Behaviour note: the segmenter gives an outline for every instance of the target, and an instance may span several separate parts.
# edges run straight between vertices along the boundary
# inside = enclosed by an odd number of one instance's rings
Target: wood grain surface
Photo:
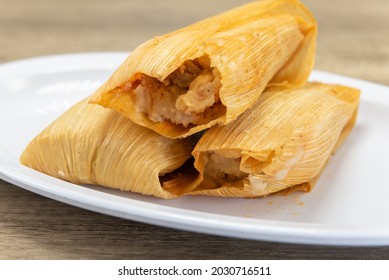
[[[192,233],[138,223],[95,213],[54,201],[26,191],[0,180],[0,259],[389,259],[389,247],[349,247],[313,246],[251,241]],[[12,0],[0,0],[0,63],[26,58],[53,54],[101,51],[130,51],[144,41],[156,35],[168,32],[228,8],[248,2],[243,0],[210,1],[206,0],[169,0],[165,1],[149,0],[145,1],[135,0],[65,0],[38,0],[34,1]],[[316,15],[320,27],[318,45],[316,69],[342,74],[389,85],[389,0],[356,1],[350,0],[335,1],[313,0],[302,0]]]

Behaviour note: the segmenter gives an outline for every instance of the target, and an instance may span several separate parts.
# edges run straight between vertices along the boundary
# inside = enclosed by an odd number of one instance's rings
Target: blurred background
[[[249,2],[248,0],[168,0],[164,1],[154,0],[36,0],[32,1],[22,0],[0,0],[0,63],[28,57],[62,53],[101,51],[131,51],[139,44],[157,35],[168,32],[232,7]],[[385,0],[302,0],[316,15],[319,23],[319,34],[316,69],[328,71],[369,80],[389,85],[389,1]],[[372,68],[380,69],[380,76],[366,70],[367,65]]]
[[[59,259],[64,258],[79,259],[175,259],[180,258],[221,259],[225,258],[244,259],[345,259],[388,258],[389,247],[363,248],[313,246],[252,241],[198,234],[143,224],[102,215],[63,204],[20,189],[0,180],[0,259]],[[153,37],[176,29],[232,7],[250,2],[247,0],[46,0],[0,0],[0,63],[32,57],[68,53],[112,51],[129,52],[142,42]],[[389,85],[389,0],[302,0],[314,13],[319,23],[319,33],[316,64],[317,69]]]

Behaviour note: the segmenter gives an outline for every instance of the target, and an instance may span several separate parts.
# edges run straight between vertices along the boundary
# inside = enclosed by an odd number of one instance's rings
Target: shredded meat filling
[[[186,62],[170,75],[162,82],[145,74],[141,74],[140,78],[134,82],[124,85],[124,90],[130,88],[135,94],[135,101],[138,110],[147,114],[148,118],[155,122],[161,122],[168,120],[175,124],[180,124],[187,128],[190,125],[197,125],[205,123],[220,116],[225,112],[225,108],[220,102],[219,93],[221,86],[221,79],[217,69],[211,68],[209,58],[205,57]]]
[[[202,74],[192,81],[186,94],[179,96],[176,102],[175,106],[178,110],[182,111],[186,114],[199,113],[203,112],[214,104],[219,101],[219,90],[221,86],[220,80],[213,75],[209,74]]]

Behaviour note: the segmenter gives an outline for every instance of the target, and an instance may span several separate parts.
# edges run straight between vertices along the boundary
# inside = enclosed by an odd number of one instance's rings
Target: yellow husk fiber
[[[355,124],[359,100],[359,91],[345,86],[311,83],[297,89],[282,90],[275,88],[270,89],[263,93],[254,107],[240,116],[238,120],[226,126],[214,127],[209,130],[203,135],[193,151],[196,169],[200,172],[197,182],[199,186],[190,194],[232,197],[255,197],[266,196],[273,193],[288,193],[295,190],[310,191],[324,168],[330,157],[346,138]],[[247,174],[244,178],[217,185],[205,175],[210,153],[221,152],[228,157],[228,153],[238,153],[240,157],[238,162],[240,170]]]
[[[141,193],[167,199],[176,197],[184,192],[188,191],[185,187],[194,179],[181,173],[170,176],[162,176],[172,172],[184,164],[186,160],[190,158],[193,145],[187,140],[175,140],[166,138],[148,129],[139,126],[112,110],[106,109],[97,105],[89,104],[88,100],[84,100],[73,107],[43,131],[27,146],[20,159],[22,164],[54,177],[76,183],[99,185],[121,190]],[[164,190],[165,185],[170,191]]]
[[[91,102],[116,110],[140,125],[150,128],[162,135],[172,138],[185,137],[217,124],[226,124],[231,122],[248,109],[252,107],[263,91],[270,84],[277,84],[284,83],[294,87],[305,83],[313,67],[317,30],[316,21],[309,11],[297,0],[267,0],[253,2],[207,19],[171,33],[157,37],[141,45],[126,59],[105,84],[100,87],[91,98]],[[225,114],[214,119],[208,123],[186,127],[174,124],[169,121],[159,122],[153,122],[143,113],[136,109],[134,93],[120,89],[125,83],[136,80],[141,72],[162,81],[187,61],[204,56],[210,57],[211,67],[215,67],[220,73],[222,85],[219,93],[221,102],[226,110]]]

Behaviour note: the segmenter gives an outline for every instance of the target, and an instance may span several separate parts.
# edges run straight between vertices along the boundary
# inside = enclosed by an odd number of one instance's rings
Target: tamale
[[[190,173],[186,174],[184,170],[180,169],[191,156],[193,145],[189,139],[175,140],[166,138],[148,129],[139,126],[115,111],[91,104],[85,99],[74,106],[39,134],[36,138],[31,141],[24,151],[20,159],[22,164],[54,177],[79,184],[86,184],[99,185],[116,189],[141,193],[167,199],[176,197],[189,190],[184,187],[194,180]]]
[[[317,30],[317,24],[311,13],[297,0],[267,0],[253,2],[212,17],[165,35],[156,37],[137,47],[108,80],[95,93],[90,101],[118,111],[139,125],[149,128],[169,138],[178,138],[188,136],[217,124],[226,124],[231,122],[253,105],[268,85],[283,84],[298,86],[305,83],[313,67]]]
[[[266,196],[273,193],[289,193],[296,190],[310,191],[316,182],[330,157],[343,142],[352,129],[356,121],[359,101],[359,91],[345,86],[310,83],[300,88],[279,90],[279,88],[271,88],[263,93],[254,107],[240,116],[236,121],[225,126],[214,127],[207,131],[201,138],[194,149],[195,167],[200,173],[197,179],[197,186],[191,194],[232,197],[257,197]]]

